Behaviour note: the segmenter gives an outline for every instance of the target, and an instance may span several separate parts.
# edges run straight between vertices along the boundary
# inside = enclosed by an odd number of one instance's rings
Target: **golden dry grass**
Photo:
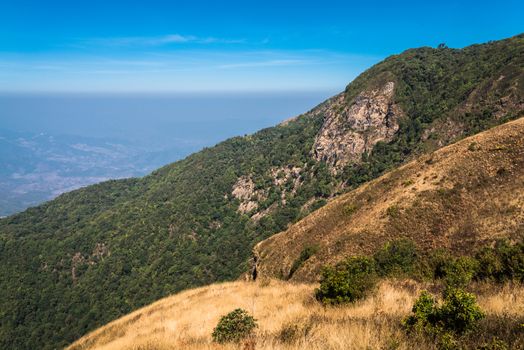
[[[419,339],[407,339],[399,323],[410,311],[412,305],[421,290],[432,286],[423,285],[410,281],[385,281],[379,284],[375,292],[365,300],[352,305],[334,308],[324,308],[313,299],[314,285],[285,283],[280,281],[268,280],[260,282],[234,282],[218,284],[187,291],[163,299],[111,323],[89,334],[70,346],[68,350],[116,350],[131,349],[135,350],[200,349],[270,349],[294,350],[325,349],[406,349],[410,348],[433,349],[434,345]],[[243,308],[255,316],[259,325],[255,336],[250,344],[230,345],[219,345],[212,342],[211,334],[220,317],[238,307]],[[478,299],[479,303],[489,316],[524,316],[524,288],[519,286],[505,286],[496,290],[492,287],[480,286]],[[287,328],[295,331],[283,338],[282,330]]]

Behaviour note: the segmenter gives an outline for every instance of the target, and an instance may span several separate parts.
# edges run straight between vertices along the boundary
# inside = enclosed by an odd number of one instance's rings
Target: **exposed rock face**
[[[317,161],[323,161],[329,164],[335,172],[351,162],[359,162],[363,153],[370,152],[377,142],[390,140],[398,129],[398,118],[401,113],[399,106],[393,103],[394,87],[394,82],[388,82],[378,89],[364,92],[357,96],[351,104],[345,104],[343,93],[337,97],[330,108],[325,110],[325,120],[313,146],[313,155]]]
[[[94,265],[105,257],[110,255],[110,252],[108,248],[105,243],[96,243],[95,247],[90,255],[84,256],[81,252],[77,252],[72,256],[71,261],[71,276],[74,284],[76,283],[78,276],[77,271],[78,273],[78,268],[85,264],[90,265]]]
[[[298,167],[283,167],[279,168],[274,168],[270,170],[274,185],[281,188],[281,202],[284,206],[286,203],[286,197],[288,194],[295,195],[296,191],[301,184],[300,171],[301,173],[302,168]],[[285,186],[288,182],[292,183],[291,189],[288,191]]]
[[[255,185],[251,178],[245,176],[241,176],[234,185],[231,193],[233,197],[239,200],[240,202],[239,208],[237,210],[238,212],[243,214],[248,213],[253,210],[258,208],[258,199],[259,191],[255,191]]]
[[[268,214],[275,209],[276,204],[264,209],[259,209],[259,203],[267,198],[270,189],[257,189],[253,181],[250,176],[240,176],[237,180],[232,189],[231,195],[240,201],[237,211],[242,214],[250,214],[253,221],[257,221]],[[303,168],[294,166],[288,166],[284,167],[274,167],[269,170],[269,174],[272,178],[273,186],[280,188],[281,205],[286,205],[287,197],[295,194],[297,189],[302,183],[301,172]]]

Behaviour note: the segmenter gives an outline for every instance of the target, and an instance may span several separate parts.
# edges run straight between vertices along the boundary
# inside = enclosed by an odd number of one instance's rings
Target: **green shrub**
[[[288,275],[288,279],[290,279],[293,275],[304,263],[305,262],[318,251],[318,247],[316,246],[306,246],[301,252],[299,256],[294,262],[291,267],[290,271]]]
[[[440,306],[428,292],[422,292],[420,296],[414,304],[412,310],[413,314],[406,318],[403,323],[406,328],[411,331],[421,331],[427,334],[438,337],[441,341],[451,344],[453,339],[445,339],[454,334],[461,335],[471,330],[476,326],[477,322],[485,316],[479,306],[477,305],[475,296],[460,289],[452,288],[448,288],[444,294],[444,299]]]
[[[315,293],[316,299],[327,305],[338,304],[342,303],[353,302],[364,297],[375,285],[377,278],[375,270],[374,261],[367,257],[352,257],[334,267],[326,267],[323,272],[321,278],[320,286]]]
[[[463,288],[467,286],[471,281],[475,275],[479,265],[476,259],[469,257],[458,257],[460,258],[450,259],[443,267],[443,278],[444,282],[447,287],[458,288]]]
[[[476,142],[472,142],[468,147],[468,150],[471,151],[475,151],[479,148],[478,147]]]
[[[419,297],[415,302],[412,308],[412,315],[408,316],[403,322],[404,325],[407,329],[412,330],[423,331],[427,326],[431,325],[436,324],[436,300],[427,291],[423,291]]]
[[[437,248],[430,253],[430,257],[431,263],[434,269],[434,278],[440,278],[444,277],[445,266],[449,261],[452,257],[451,252],[443,248]]]
[[[454,332],[458,334],[462,334],[474,328],[477,322],[485,316],[485,315],[477,304],[475,296],[472,294],[459,289],[448,288],[446,291],[443,303],[437,311],[437,317],[444,329]]]
[[[354,214],[359,208],[359,206],[353,203],[352,203],[345,205],[343,208],[344,213],[348,216],[350,216]]]
[[[412,271],[411,276],[417,276],[430,279],[442,279],[446,285],[456,288],[462,288],[468,285],[472,279],[493,281],[502,283],[511,280],[524,282],[524,242],[511,244],[504,240],[496,242],[494,247],[487,246],[482,248],[476,253],[474,257],[454,257],[450,251],[443,249],[437,249],[429,253],[426,257],[418,256],[414,262],[417,264],[417,271]],[[382,275],[386,275],[390,273],[387,268],[388,265],[380,261],[388,254],[387,246],[375,254],[375,259],[377,262],[377,270]],[[411,272],[404,266],[409,266],[409,262],[405,261],[399,264],[391,264],[404,267],[401,272]]]
[[[505,271],[508,278],[513,280],[524,281],[524,242],[515,245],[510,248],[508,253],[503,260],[505,264]]]
[[[431,280],[442,278],[445,276],[444,268],[451,258],[450,252],[442,248],[438,248],[427,253],[428,254],[420,255],[417,261],[417,271],[414,273],[422,277],[429,280]]]
[[[406,187],[410,186],[414,184],[414,181],[411,179],[409,179],[405,181],[401,184],[405,187]]]
[[[222,317],[212,333],[213,341],[218,343],[237,342],[249,336],[257,326],[256,320],[245,310],[239,308]]]
[[[476,258],[479,263],[479,268],[475,278],[482,279],[495,280],[499,282],[510,280],[524,281],[524,243],[520,243],[512,245],[505,241],[498,241],[494,248],[485,247],[477,253]]]
[[[503,263],[501,258],[493,248],[489,247],[484,247],[477,253],[475,257],[479,263],[479,267],[476,275],[476,279],[483,280],[489,280],[502,281],[504,278],[504,268]]]
[[[428,258],[422,259],[421,264],[426,270],[426,274],[433,279],[442,279],[446,286],[449,286],[455,288],[462,288],[468,285],[475,276],[478,270],[479,265],[477,260],[475,258],[467,257],[454,257],[449,251],[442,249],[438,249],[432,252],[431,252]]]
[[[381,249],[374,254],[374,258],[378,275],[385,276],[393,274],[405,274],[413,272],[413,268],[417,258],[417,251],[413,241],[406,239],[401,239],[389,242]]]
[[[391,217],[392,218],[398,218],[400,214],[400,210],[398,206],[399,205],[390,205],[392,206],[388,207],[386,211],[387,215]]]

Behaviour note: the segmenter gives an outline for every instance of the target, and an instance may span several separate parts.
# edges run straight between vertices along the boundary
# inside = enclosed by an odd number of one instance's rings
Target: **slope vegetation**
[[[463,255],[473,252],[477,247],[488,245],[499,239],[522,240],[524,236],[524,117],[468,138],[417,159],[336,199],[286,230],[258,244],[255,248],[257,274],[303,281],[315,281],[323,265],[335,263],[348,256],[373,253],[389,241],[401,238],[409,238],[421,249],[427,251],[437,248],[445,248]],[[291,269],[307,247],[315,247],[315,253],[291,273]]]
[[[107,182],[68,193],[50,202],[0,221],[0,348],[35,349],[53,349],[67,344],[89,331],[135,309],[176,291],[217,281],[235,279],[245,270],[254,245],[325,204],[327,200],[380,175],[417,155],[431,151],[463,137],[516,118],[524,106],[524,36],[520,35],[509,39],[460,49],[430,48],[413,49],[391,57],[369,69],[348,86],[346,91],[328,100],[311,111],[294,119],[246,137],[236,137],[162,168],[143,178]]]
[[[306,350],[389,349],[436,349],[435,343],[408,337],[400,325],[403,318],[411,312],[411,306],[421,290],[432,286],[407,281],[383,281],[372,296],[351,306],[335,308],[323,308],[313,297],[314,285],[267,281],[260,283],[237,282],[218,284],[187,291],[161,300],[111,323],[87,335],[70,346],[66,350],[115,350],[148,349],[163,350],[186,349],[231,349],[254,348],[235,344],[220,345],[212,342],[211,334],[221,316],[240,306],[255,316],[259,327],[250,345],[259,349]],[[488,316],[481,326],[497,333],[494,320],[517,320],[524,318],[524,305],[514,305],[511,300],[521,300],[524,296],[523,288],[506,286],[499,288],[482,288],[477,301]],[[473,340],[478,344],[490,343],[490,335]],[[502,321],[498,327],[506,327]]]

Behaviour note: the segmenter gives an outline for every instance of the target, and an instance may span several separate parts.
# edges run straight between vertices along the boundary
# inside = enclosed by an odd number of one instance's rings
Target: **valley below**
[[[185,145],[182,140],[178,146],[159,148],[155,150],[138,143],[124,140],[82,137],[67,135],[54,135],[43,133],[34,134],[0,130],[0,162],[2,166],[0,173],[0,217],[10,215],[54,198],[63,193],[107,180],[143,176],[162,165],[181,158],[193,150],[195,146]]]

